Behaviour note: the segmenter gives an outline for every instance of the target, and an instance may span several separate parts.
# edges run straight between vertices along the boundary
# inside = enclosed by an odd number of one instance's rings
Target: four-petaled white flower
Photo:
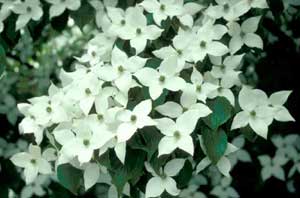
[[[211,72],[212,76],[221,80],[220,85],[223,87],[230,88],[235,85],[240,84],[239,75],[242,71],[236,71],[237,67],[239,66],[244,55],[245,54],[240,54],[242,55],[239,55],[227,56],[222,63],[222,57],[210,57],[211,60],[214,65],[213,66]]]
[[[127,110],[120,111],[117,115],[117,119],[122,122],[118,128],[117,130],[117,134],[118,142],[124,142],[130,139],[132,136],[137,130],[142,128],[146,126],[151,126],[156,125],[156,122],[152,120],[152,118],[148,116],[150,113],[152,109],[152,103],[150,99],[141,102],[137,105],[136,105],[132,111],[125,109]]]
[[[146,187],[145,198],[153,197],[157,197],[161,195],[165,190],[167,192],[171,195],[176,196],[180,193],[180,191],[177,187],[176,181],[171,177],[173,177],[177,175],[183,167],[185,162],[185,159],[181,159],[177,158],[170,161],[163,167],[165,168],[160,168],[159,172],[157,174],[155,171],[151,166],[150,164],[146,162],[145,166],[148,172],[149,172],[154,176],[147,182]]]
[[[245,87],[243,87],[239,94],[239,102],[240,106],[243,111],[239,112],[234,118],[231,128],[231,130],[244,127],[249,124],[252,129],[259,135],[264,138],[267,138],[268,132],[268,127],[271,123],[273,118],[273,112],[272,108],[268,104],[268,98],[266,94],[262,91],[257,89],[252,89]]]
[[[295,120],[291,115],[287,109],[287,108],[283,106],[284,104],[287,100],[292,91],[280,91],[272,94],[269,99],[269,102],[274,111],[274,119],[278,121],[284,122],[291,121],[295,121]]]
[[[194,144],[191,135],[195,128],[199,118],[199,115],[197,110],[190,110],[185,112],[180,116],[176,119],[176,122],[168,118],[163,118],[154,120],[157,122],[157,127],[163,135],[165,135],[160,141],[158,146],[159,156],[167,154],[169,154],[175,150],[177,148],[178,148],[188,153],[193,156],[194,152]]]
[[[183,0],[145,0],[140,3],[140,4],[147,12],[152,13],[153,13],[153,18],[156,24],[160,26],[162,21],[168,18],[168,17],[172,18],[172,17],[181,15],[183,11]]]
[[[27,0],[23,1],[20,1],[14,5],[13,10],[13,12],[19,15],[17,20],[16,23],[16,30],[18,30],[22,28],[32,19],[36,21],[37,21],[42,17],[43,11],[41,7],[40,6],[40,1],[38,0]]]
[[[187,83],[185,88],[183,90],[182,96],[182,100],[187,101],[193,101],[196,99],[195,98],[205,103],[208,96],[212,91],[217,90],[219,86],[216,85],[209,82],[205,82],[201,73],[195,68],[193,68],[193,71],[191,75],[191,82],[193,83]]]
[[[60,15],[67,9],[74,11],[78,9],[81,5],[81,0],[45,0],[49,3],[52,4],[49,11],[50,13],[50,18],[55,17]]]
[[[40,147],[30,144],[29,147],[29,153],[25,152],[18,153],[11,157],[11,161],[17,166],[24,168],[24,172],[25,178],[27,184],[33,182],[38,175],[38,173],[45,174],[51,174],[52,172],[52,168],[49,162],[42,156]]]
[[[284,166],[288,161],[288,159],[283,156],[279,155],[276,155],[272,160],[269,155],[260,155],[262,156],[258,156],[260,163],[263,167],[261,171],[261,174],[262,178],[264,181],[268,179],[272,176],[273,176],[283,181],[285,180],[285,173],[283,168],[281,167]]]
[[[194,62],[201,61],[205,58],[207,54],[215,56],[222,56],[229,52],[227,46],[216,40],[220,40],[223,36],[228,31],[226,27],[224,25],[216,24],[218,25],[213,24],[210,20],[198,29],[196,35],[195,33],[193,41],[191,44],[191,49],[192,57]]]
[[[210,192],[210,194],[215,196],[219,198],[238,198],[240,197],[236,190],[232,187],[230,185],[232,182],[232,178],[228,177],[223,177],[220,182],[219,185],[215,186]]]
[[[248,8],[239,4],[239,1],[225,0],[216,0],[217,4],[218,5],[211,5],[205,10],[205,14],[215,19],[223,18],[228,21],[233,21],[248,11]],[[249,0],[244,0],[247,1]]]
[[[262,49],[263,47],[263,42],[260,36],[254,33],[257,31],[259,22],[261,17],[257,16],[258,17],[253,17],[249,18],[243,22],[241,26],[236,22],[231,22],[227,24],[229,30],[228,34],[232,37],[229,43],[229,47],[231,54],[235,54],[244,44],[252,48],[254,47]]]
[[[157,99],[162,93],[164,88],[171,91],[177,91],[182,89],[185,85],[185,81],[181,78],[179,77],[177,72],[176,71],[178,66],[176,57],[172,56],[162,61],[161,65],[159,66],[158,71],[155,69],[147,67],[145,67],[135,73],[135,75],[138,79],[141,84],[147,87],[149,87],[149,91],[150,95],[153,100]]]
[[[132,75],[144,66],[147,60],[138,56],[136,56],[128,57],[126,53],[122,51],[117,47],[113,47],[115,48],[112,50],[111,65],[112,66],[109,65],[102,67],[100,73],[100,78],[105,80],[106,81],[113,81],[117,88],[125,94],[127,95],[129,89],[137,85],[135,81],[132,77]]]

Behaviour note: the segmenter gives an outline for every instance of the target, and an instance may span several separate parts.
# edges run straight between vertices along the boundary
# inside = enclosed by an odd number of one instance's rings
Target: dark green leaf
[[[207,155],[214,165],[215,164],[216,164],[226,151],[228,141],[227,140],[227,136],[224,130],[220,129],[216,130],[212,130],[207,127],[204,127],[202,131],[202,135],[203,141]]]
[[[217,97],[216,99],[207,102],[208,107],[212,110],[212,113],[203,119],[206,124],[212,129],[215,130],[220,126],[230,119],[232,111],[232,107],[230,103],[226,98],[222,97]]]
[[[60,184],[61,184],[70,191],[74,194],[77,195],[79,188],[80,188],[81,180],[83,176],[83,175],[82,171],[76,168],[75,168],[69,164],[63,164],[57,167],[57,176]]]
[[[67,25],[69,15],[67,11],[65,11],[62,15],[52,18],[51,22],[51,26],[57,31],[62,32],[60,31],[64,30]]]

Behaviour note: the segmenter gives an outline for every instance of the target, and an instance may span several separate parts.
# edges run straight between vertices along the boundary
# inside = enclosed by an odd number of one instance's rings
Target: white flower
[[[235,138],[234,138],[232,142],[232,144],[236,146],[236,147],[240,149],[228,156],[228,157],[230,160],[232,166],[234,166],[239,162],[237,161],[247,162],[251,162],[252,160],[250,155],[245,149],[241,149],[244,147],[245,141],[244,137],[243,136],[239,136]]]
[[[80,163],[89,162],[92,157],[95,150],[101,147],[113,137],[113,135],[106,131],[98,130],[92,130],[92,127],[84,120],[79,120],[72,125],[67,123],[59,125],[54,130],[54,136],[57,142],[63,146],[60,152],[64,154],[69,160],[77,156]]]
[[[25,152],[18,153],[13,156],[12,155],[11,161],[17,166],[24,168],[24,172],[26,183],[28,184],[34,181],[38,174],[38,173],[45,174],[51,174],[52,172],[50,163],[45,159],[43,157],[41,154],[41,151],[40,147],[30,144],[29,147],[29,153]]]
[[[99,48],[99,46],[93,45],[88,45],[87,51],[82,57],[78,58],[76,58],[79,62],[86,63],[88,62],[91,66],[96,66],[94,65],[98,64],[102,65],[102,60],[101,58],[102,56],[105,52],[103,48]]]
[[[190,135],[194,130],[196,126],[197,122],[199,118],[198,112],[194,110],[191,110],[184,113],[176,119],[176,122],[168,118],[163,118],[154,120],[158,123],[156,127],[160,130],[163,135],[165,135],[160,141],[158,146],[159,156],[167,154],[169,154],[175,150],[177,148],[178,148],[192,155],[194,154],[194,146],[192,137]]]
[[[0,3],[2,4],[1,6],[0,15],[0,19],[1,23],[3,21],[10,15],[12,10],[17,2],[17,0],[0,0]],[[2,31],[0,27],[0,32]]]
[[[145,67],[135,73],[135,75],[138,79],[141,84],[147,87],[149,87],[149,91],[150,95],[153,100],[157,99],[162,93],[164,88],[168,90],[175,91],[177,91],[181,89],[185,86],[185,82],[182,78],[178,77],[176,72],[177,64],[177,58],[172,56],[162,61],[161,65],[158,69],[158,71],[154,69],[147,67]]]
[[[88,72],[84,75],[83,75],[82,79],[78,79],[72,83],[68,89],[66,96],[74,100],[79,102],[79,105],[82,111],[85,115],[88,115],[94,103],[96,98],[99,94],[102,87],[103,81],[98,78],[93,72]]]
[[[183,10],[180,16],[176,16],[178,17],[181,24],[187,27],[192,28],[194,22],[193,15],[197,14],[200,10],[204,9],[204,6],[198,3],[194,2],[188,2],[184,4],[183,9]]]
[[[104,28],[103,33],[98,33],[94,38],[89,41],[88,46],[91,45],[99,46],[98,47],[99,52],[103,52],[101,55],[101,60],[104,61],[110,61],[111,57],[111,53],[117,37],[109,32],[107,31],[109,30],[105,29]]]
[[[98,180],[100,175],[100,165],[96,163],[89,163],[85,166],[84,171],[84,182],[85,190],[87,190],[97,183]]]
[[[191,110],[197,111],[198,113],[198,118],[205,117],[211,113],[212,111],[205,105],[201,103],[196,103],[197,98],[193,98],[196,100],[192,101],[191,100],[185,101],[185,98],[181,97],[181,105],[172,101],[169,101],[165,103],[162,105],[156,107],[155,110],[159,112],[161,114],[172,118],[176,118],[183,114],[185,112]]]
[[[290,159],[297,160],[299,154],[295,146],[296,146],[299,135],[295,134],[290,134],[283,137],[278,135],[271,138],[271,140],[273,143],[277,148],[276,153],[276,155],[280,155],[288,157]]]
[[[233,0],[235,1],[229,0],[216,0],[217,4],[218,5],[211,5],[205,10],[205,14],[215,19],[223,18],[228,21],[232,21],[235,20],[242,15],[248,11],[247,8],[244,7],[239,4],[239,1]]]
[[[280,91],[274,93],[270,96],[269,101],[270,105],[273,107],[274,111],[274,118],[275,120],[284,122],[289,121],[295,121],[295,120],[291,115],[287,109],[283,105],[287,100],[292,91]]]
[[[117,88],[121,91],[127,95],[129,89],[137,85],[136,81],[131,76],[145,65],[147,59],[142,58],[138,56],[136,56],[128,57],[126,53],[120,50],[118,47],[114,47],[113,51],[112,52],[111,62],[111,66],[108,65],[102,68],[101,69],[100,74],[100,78],[105,80],[106,81],[113,81]]]
[[[285,173],[283,168],[281,167],[284,165],[288,162],[288,159],[282,156],[278,155],[277,155],[272,159],[267,155],[260,155],[262,156],[258,156],[260,163],[263,167],[261,171],[261,175],[263,180],[264,181],[268,179],[272,176],[273,176],[281,180],[285,181]]]
[[[260,36],[254,33],[257,31],[259,22],[261,18],[260,16],[256,16],[258,17],[253,17],[249,18],[243,22],[241,26],[236,22],[232,22],[228,23],[229,32],[228,32],[231,37],[232,37],[229,43],[229,47],[231,54],[233,54],[237,52],[244,44],[252,48],[254,47],[262,49],[263,47],[263,42]]]
[[[88,2],[95,8],[96,12],[96,14],[95,19],[96,17],[96,23],[98,27],[104,29],[108,29],[111,24],[111,22],[107,14],[107,8],[110,7],[116,7],[118,0],[104,0],[103,2],[99,0],[92,0]]]
[[[237,8],[242,9],[244,13],[248,12],[251,8],[257,8],[264,9],[269,7],[267,1],[265,0],[250,0],[252,1],[246,0],[242,0],[237,3]]]
[[[37,123],[34,116],[30,113],[29,113],[28,109],[32,106],[30,105],[31,104],[22,103],[18,104],[18,106],[19,111],[24,115],[25,115],[25,117],[21,122],[19,125],[19,129],[20,133],[28,134],[32,133],[34,134],[36,143],[39,144],[42,142],[43,138],[43,132],[45,128],[45,126],[43,126]]]
[[[187,83],[185,88],[183,89],[182,100],[185,101],[194,101],[194,97],[195,98],[205,103],[208,96],[211,92],[218,89],[218,86],[208,82],[205,82],[201,73],[195,68],[193,68],[193,71],[191,75],[191,79],[192,85],[191,83]],[[191,103],[193,102],[188,102]]]
[[[230,162],[228,158],[227,157],[228,155],[237,151],[238,149],[237,147],[232,144],[228,143],[227,142],[227,147],[225,152],[224,155],[219,160],[216,165],[218,169],[224,176],[229,177],[230,177],[230,175],[229,173],[232,167]],[[197,174],[203,170],[207,167],[212,163],[210,159],[207,157],[206,157],[202,159],[196,167],[196,172]],[[206,155],[206,150],[204,145],[203,140],[201,135],[198,136],[201,148]]]
[[[215,56],[221,56],[225,55],[228,51],[228,50],[227,46],[216,40],[220,40],[227,31],[227,28],[224,26],[219,24],[215,25],[211,22],[206,22],[205,24],[198,29],[196,35],[194,35],[193,42],[192,41],[191,46],[192,52],[191,50],[193,60],[194,62],[201,61],[205,58],[207,54]]]
[[[154,40],[158,38],[161,34],[163,30],[154,25],[147,25],[147,20],[144,14],[143,15],[143,10],[138,7],[129,7],[125,13],[121,10],[116,8],[112,8],[108,9],[108,13],[113,23],[111,27],[111,31],[113,32],[121,38],[125,40],[130,40],[131,47],[135,48],[137,55],[144,50],[146,46],[148,40]]]
[[[187,189],[182,190],[179,196],[179,197],[184,198],[206,198],[207,196],[203,193],[198,190],[199,186],[195,184],[191,184],[193,185],[189,185]]]
[[[181,15],[183,12],[183,0],[145,0],[140,3],[140,4],[146,11],[153,14],[153,18],[156,24],[160,26],[162,21],[168,18],[168,17],[172,18],[172,17]]]
[[[21,198],[30,198],[34,196],[35,195],[40,197],[45,196],[46,192],[47,191],[43,188],[47,188],[51,181],[50,177],[45,175],[38,175],[37,177],[32,184],[28,185],[25,186],[22,190],[20,194],[21,196]]]
[[[176,70],[176,72],[180,72],[184,67],[186,62],[192,62],[190,44],[192,40],[192,38],[191,37],[187,37],[187,35],[183,33],[180,33],[183,31],[179,31],[179,34],[174,37],[172,46],[169,46],[163,47],[158,50],[153,51],[153,54],[157,57],[164,60],[165,59],[172,56],[176,57],[178,62],[178,66]]]
[[[259,135],[264,138],[267,138],[268,131],[268,127],[272,122],[273,117],[273,113],[272,108],[268,106],[268,97],[263,91],[256,89],[253,90],[246,87],[243,87],[239,94],[239,102],[240,106],[243,111],[239,112],[234,118],[231,128],[231,130],[244,127],[249,124],[252,129]]]
[[[157,197],[161,195],[164,191],[167,191],[170,195],[177,196],[180,192],[180,191],[177,187],[176,181],[171,177],[173,177],[177,175],[183,167],[185,162],[185,159],[173,159],[167,163],[164,167],[164,169],[160,169],[158,174],[156,173],[149,163],[145,162],[145,166],[148,172],[149,172],[154,176],[147,182],[146,187],[145,198],[153,197]]]
[[[40,1],[38,0],[26,0],[24,1],[19,1],[18,4],[17,2],[13,8],[13,12],[19,15],[17,20],[16,23],[16,30],[18,30],[22,28],[32,19],[36,21],[37,21],[42,17],[43,11],[41,7],[40,6]]]
[[[229,101],[232,106],[235,106],[235,97],[233,93],[230,88],[221,85],[221,81],[213,76],[211,72],[210,73],[209,71],[204,74],[204,81],[206,81],[208,83],[214,84],[214,85],[219,87],[211,92],[206,96],[211,99],[215,98],[219,96],[220,97],[224,97]],[[231,84],[226,84],[229,85]]]
[[[117,134],[118,142],[124,142],[130,139],[132,136],[137,130],[142,128],[146,126],[151,126],[156,125],[156,122],[152,120],[152,118],[148,116],[150,113],[152,109],[152,103],[150,99],[141,102],[137,105],[136,105],[132,111],[128,110],[125,110],[118,113],[117,118],[118,120],[122,122],[120,125],[117,130]]]
[[[55,17],[60,15],[67,9],[74,11],[75,10],[79,9],[79,8],[81,4],[81,0],[45,0],[49,3],[52,4],[49,11],[50,13],[50,18]]]
[[[232,178],[227,177],[223,177],[221,180],[220,184],[214,187],[210,192],[210,194],[215,196],[219,198],[236,198],[240,197],[236,190],[232,187],[230,185],[232,181]]]
[[[244,55],[245,54],[240,54],[242,55],[239,55],[227,56],[222,63],[222,57],[210,57],[213,64],[214,64],[211,71],[212,76],[216,78],[221,79],[220,85],[223,87],[230,88],[235,85],[240,83],[239,77],[238,77],[241,72],[240,71],[236,71],[237,67],[239,66]]]

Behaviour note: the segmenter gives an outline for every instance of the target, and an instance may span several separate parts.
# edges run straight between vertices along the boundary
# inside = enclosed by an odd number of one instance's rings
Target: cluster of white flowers
[[[278,136],[273,136],[271,139],[277,150],[276,149],[275,155],[273,158],[268,155],[264,155],[258,156],[261,166],[262,164],[261,176],[264,181],[272,177],[272,176],[276,178],[284,181],[289,178],[293,177],[293,176],[296,172],[300,172],[300,163],[299,146],[300,136],[297,134],[291,134],[284,137],[277,135]],[[293,165],[288,172],[287,177],[284,170],[284,166],[291,161]]]
[[[1,9],[0,10],[0,32],[2,32],[4,27],[3,22],[3,21],[9,17],[12,12],[18,15],[18,18],[15,25],[16,26],[16,30],[19,30],[27,25],[27,23],[31,20],[37,21],[40,20],[43,15],[43,4],[38,0],[0,0]],[[66,9],[73,10],[73,11],[79,9],[79,8],[81,4],[81,0],[46,0],[47,2],[51,4],[49,12],[50,14],[50,18],[61,15]]]
[[[97,11],[96,22],[103,31],[99,33],[86,45],[86,53],[81,57],[77,57],[76,69],[72,72],[62,71],[60,75],[61,87],[51,85],[47,95],[29,99],[29,103],[18,104],[18,108],[25,117],[19,125],[21,133],[34,134],[37,145],[30,145],[29,153],[19,153],[12,157],[12,161],[18,166],[25,168],[24,174],[28,183],[32,182],[38,173],[47,174],[52,172],[51,161],[55,161],[55,167],[61,164],[79,162],[79,166],[84,170],[85,188],[89,188],[97,182],[100,174],[100,168],[95,161],[96,156],[101,156],[109,149],[113,149],[117,157],[124,164],[126,160],[126,146],[131,137],[145,127],[156,127],[163,135],[158,146],[159,156],[169,154],[178,148],[193,156],[194,152],[194,142],[199,140],[204,153],[206,153],[201,136],[193,136],[198,120],[213,113],[206,104],[207,99],[213,99],[219,96],[225,97],[233,107],[237,106],[232,88],[241,85],[238,70],[244,54],[238,53],[243,44],[251,48],[262,48],[262,40],[255,32],[261,17],[256,16],[241,22],[240,17],[253,8],[267,8],[265,0],[244,0],[226,1],[216,0],[217,4],[206,7],[197,3],[186,3],[182,0],[146,0],[134,7],[129,7],[125,10],[115,7],[118,1],[106,1],[102,2],[94,0],[90,2]],[[235,116],[231,129],[241,128],[249,125],[259,135],[266,138],[269,126],[274,119],[280,121],[294,120],[283,105],[291,92],[285,91],[274,93],[269,99],[263,91],[242,86],[238,102],[242,110]],[[154,172],[148,164],[146,168],[154,177],[147,182],[146,197],[159,196],[165,189],[169,194],[176,195],[180,193],[173,178],[183,166],[184,159],[174,159],[166,164],[159,174]],[[149,43],[160,38],[164,31],[163,22],[172,19],[179,24],[176,35],[167,46],[152,51],[153,55],[162,61],[158,68],[149,67],[146,62],[154,56],[144,53]],[[31,19],[38,19],[42,13],[37,0],[27,0],[20,4],[18,11],[21,18],[17,24],[18,29]],[[138,101],[134,107],[129,106],[129,92],[135,87],[148,88],[150,97]],[[224,175],[229,176],[230,162],[226,156],[238,149],[228,142],[226,152],[216,165]],[[49,0],[53,5],[51,16],[59,15],[65,9],[77,9],[79,1],[63,1],[69,3],[58,3],[59,1]],[[154,106],[153,102],[166,91],[181,93],[180,104],[171,100],[159,106]],[[213,69],[202,74],[196,65],[208,56]],[[135,50],[135,55],[129,55],[116,44],[120,40],[127,42]],[[41,155],[40,144],[46,134],[53,148],[45,150]],[[212,162],[206,156],[197,166],[197,174]],[[145,13],[152,13],[155,24],[148,22]],[[154,110],[164,117],[157,119],[151,117]],[[223,17],[228,23],[223,25],[216,22]],[[187,79],[181,74],[190,70],[191,74]],[[225,35],[231,38],[229,43],[222,40]],[[201,13],[202,17],[194,18]],[[195,141],[192,137],[197,137]],[[215,194],[220,192],[215,190]]]

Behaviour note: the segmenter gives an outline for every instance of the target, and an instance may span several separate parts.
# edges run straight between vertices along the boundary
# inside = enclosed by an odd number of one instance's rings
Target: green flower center
[[[89,146],[90,145],[90,141],[86,139],[84,140],[83,141],[84,146]]]
[[[91,94],[91,90],[88,88],[86,88],[85,91],[86,95],[90,95]]]
[[[181,136],[179,131],[175,131],[173,135],[174,135],[175,139],[178,139],[176,140],[180,139]]]
[[[159,82],[164,83],[165,81],[165,76],[161,75],[159,78]]]
[[[124,71],[124,70],[123,66],[119,66],[118,68],[118,72],[121,73],[125,72]]]
[[[130,118],[131,122],[136,122],[137,118],[135,115],[132,115]]]
[[[31,7],[27,7],[26,9],[27,13],[31,13],[32,12],[32,8]]]
[[[197,92],[201,92],[202,88],[202,86],[201,85],[197,85],[196,90]]]
[[[224,12],[228,12],[230,7],[229,6],[228,4],[224,4],[223,7]]]
[[[254,110],[250,112],[250,114],[252,117],[256,117],[256,112]]]
[[[102,114],[98,114],[97,117],[98,120],[101,121],[103,120],[103,115]]]
[[[46,109],[47,112],[50,113],[52,112],[52,109],[49,105]]]
[[[37,163],[36,159],[31,159],[30,162],[31,164],[35,165]]]
[[[206,48],[207,43],[205,41],[201,41],[200,43],[200,47],[203,49],[204,48]]]
[[[142,30],[139,28],[136,29],[136,34],[139,35],[142,33]]]
[[[123,27],[126,23],[127,22],[123,19],[124,20],[120,20],[122,21],[120,22]]]
[[[163,4],[160,5],[160,10],[163,11],[165,11],[165,5]]]

